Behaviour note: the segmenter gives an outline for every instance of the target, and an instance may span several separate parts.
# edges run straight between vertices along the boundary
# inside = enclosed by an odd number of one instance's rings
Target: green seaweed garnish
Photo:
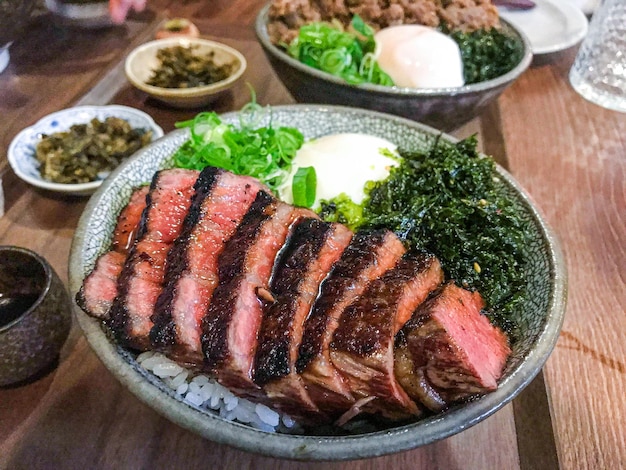
[[[458,31],[449,33],[452,39],[456,41],[460,49],[463,66],[464,79],[466,85],[496,78],[503,75],[513,69],[521,60],[523,56],[523,45],[521,41],[512,36],[508,35],[497,29],[479,30],[466,33]]]
[[[510,335],[512,340],[516,339],[518,311],[527,297],[527,275],[525,271],[529,226],[520,216],[515,201],[498,188],[494,160],[477,153],[477,139],[473,136],[454,144],[439,138],[428,152],[411,152],[399,148],[401,159],[399,166],[391,168],[388,179],[377,182],[368,182],[365,189],[367,196],[362,206],[352,203],[347,196],[322,203],[321,215],[325,220],[345,223],[354,228],[387,228],[392,230],[411,248],[428,250],[440,259],[447,277],[466,288],[478,290],[486,301],[488,318]]]

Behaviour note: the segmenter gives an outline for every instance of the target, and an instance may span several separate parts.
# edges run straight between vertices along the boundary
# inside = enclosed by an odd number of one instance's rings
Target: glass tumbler
[[[587,36],[584,40],[579,50],[569,75],[570,82],[574,89],[587,100],[609,109],[626,112],[626,0],[603,0],[592,17]]]

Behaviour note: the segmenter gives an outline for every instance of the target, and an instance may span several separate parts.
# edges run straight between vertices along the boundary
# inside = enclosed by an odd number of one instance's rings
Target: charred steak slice
[[[510,351],[506,335],[499,329],[491,324],[480,312],[484,305],[483,300],[477,292],[470,292],[448,282],[417,309],[398,335],[396,342],[396,376],[403,387],[411,397],[433,411],[441,411],[451,403],[465,399],[473,395],[495,390]]]
[[[246,176],[239,176],[221,169],[207,167],[201,172],[195,185],[195,192],[180,235],[175,241],[167,257],[164,287],[156,302],[150,338],[155,348],[169,354],[172,358],[189,365],[200,365],[203,360],[200,338],[201,334],[201,321],[207,310],[211,296],[218,282],[218,270],[217,261],[225,243],[231,236],[254,200],[261,186],[257,180]]]
[[[149,335],[152,324],[151,318],[156,300],[161,291],[166,257],[171,246],[180,233],[183,220],[189,208],[194,184],[198,176],[198,171],[177,169],[159,171],[154,176],[146,199],[147,206],[142,215],[135,243],[131,249],[118,280],[118,293],[113,303],[108,324],[120,344],[133,348],[142,350],[150,348]]]
[[[303,337],[296,366],[304,381],[312,399],[320,409],[332,414],[348,410],[354,400],[347,384],[331,362],[329,354],[329,346],[340,317],[346,308],[363,292],[370,281],[377,278],[396,264],[405,251],[401,242],[392,232],[385,230],[357,232],[339,260],[333,267],[328,277],[322,282],[319,295],[304,326]]]
[[[146,206],[146,197],[150,188],[146,185],[134,191],[127,205],[122,210],[118,218],[117,224],[113,234],[112,250],[122,253],[127,254],[134,243],[142,214]]]
[[[207,312],[202,321],[202,347],[205,359],[205,365],[223,385],[239,395],[260,398],[259,387],[252,381],[252,367],[257,344],[257,338],[262,316],[261,299],[268,298],[270,277],[276,256],[286,239],[290,227],[299,217],[315,215],[311,212],[279,202],[266,192],[261,190],[232,237],[228,240],[218,259],[218,271],[219,283],[212,295]]]
[[[323,222],[312,218],[306,218],[296,223],[276,262],[270,285],[271,299],[266,302],[260,330],[254,368],[254,382],[261,386],[274,407],[302,420],[322,420],[322,413],[310,398],[302,380],[295,370],[295,366],[302,337],[304,322],[317,296],[320,285],[351,240],[352,232],[343,225]]]
[[[137,189],[133,192],[128,203],[119,214],[113,234],[113,242],[110,250],[99,257],[93,270],[85,279],[76,297],[78,305],[88,314],[98,318],[107,318],[111,306],[117,294],[117,280],[120,274],[130,248],[134,240],[136,231],[138,227],[142,212],[146,206],[146,196],[148,192],[148,186]]]
[[[394,374],[394,339],[397,332],[410,317],[415,308],[427,298],[430,292],[436,289],[443,280],[443,273],[439,262],[433,255],[408,253],[394,267],[379,278],[371,281],[363,294],[347,307],[340,319],[330,346],[330,356],[334,365],[346,379],[357,403],[363,399],[371,400],[360,409],[370,413],[378,413],[390,419],[400,419],[419,414],[419,409],[398,383]]]

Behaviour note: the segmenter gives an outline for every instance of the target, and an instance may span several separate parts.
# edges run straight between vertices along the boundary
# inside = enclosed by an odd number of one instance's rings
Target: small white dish
[[[536,4],[534,8],[527,10],[517,10],[499,7],[500,16],[524,32],[529,39],[534,56],[553,53],[567,49],[577,44],[585,37],[588,27],[588,21],[581,9],[569,0],[534,0]]]
[[[106,106],[80,106],[66,109],[47,115],[32,125],[24,129],[14,137],[9,146],[7,154],[8,160],[14,172],[23,180],[32,185],[46,190],[81,196],[92,194],[101,184],[103,180],[98,180],[86,183],[74,184],[53,183],[42,178],[39,169],[39,163],[35,156],[35,149],[42,135],[65,131],[75,124],[87,123],[96,118],[102,121],[108,117],[117,117],[125,120],[134,128],[143,128],[152,131],[152,137],[153,141],[163,136],[163,131],[148,114],[134,108],[117,105],[110,105]]]
[[[185,37],[173,37],[155,40],[139,46],[128,55],[125,64],[125,73],[131,84],[153,98],[176,108],[197,108],[208,104],[215,100],[219,95],[230,88],[240,79],[247,67],[246,59],[238,50],[221,43],[204,39],[187,36]],[[223,80],[208,85],[188,88],[164,88],[147,84],[154,70],[160,65],[157,56],[158,50],[176,46],[188,47],[192,46],[196,47],[199,54],[213,53],[216,64],[222,64],[232,61],[237,62],[237,68],[230,76]]]

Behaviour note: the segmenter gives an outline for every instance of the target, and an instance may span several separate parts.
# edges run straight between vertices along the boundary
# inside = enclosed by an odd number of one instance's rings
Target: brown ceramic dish
[[[27,249],[13,246],[0,246],[0,387],[23,381],[33,376],[52,363],[56,358],[69,333],[71,322],[71,308],[67,290],[52,267],[39,255]]]

